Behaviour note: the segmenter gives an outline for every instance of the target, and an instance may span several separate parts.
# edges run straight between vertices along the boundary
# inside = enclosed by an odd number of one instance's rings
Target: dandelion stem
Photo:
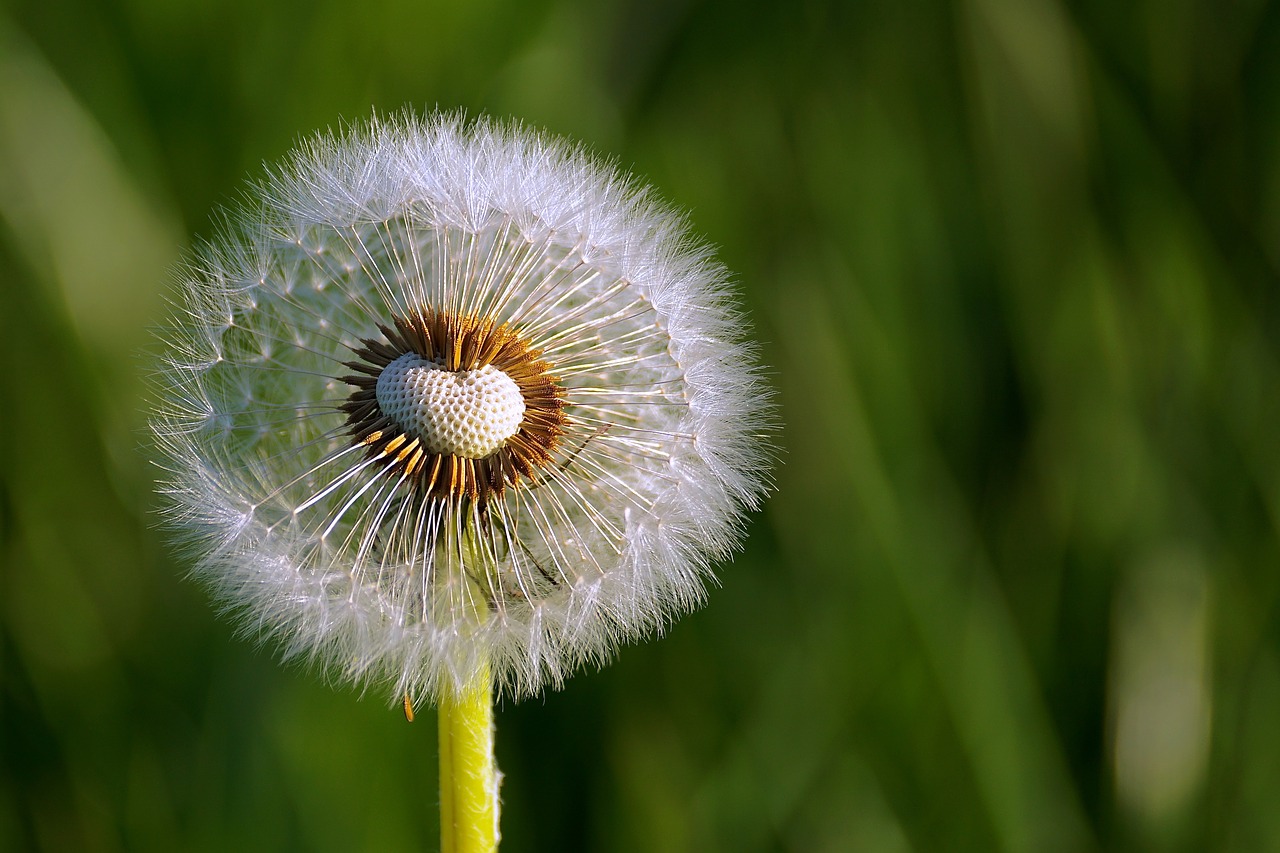
[[[490,853],[497,850],[499,813],[498,798],[499,775],[493,755],[494,736],[491,675],[487,664],[458,696],[447,692],[441,700],[438,708],[441,830],[441,853]]]

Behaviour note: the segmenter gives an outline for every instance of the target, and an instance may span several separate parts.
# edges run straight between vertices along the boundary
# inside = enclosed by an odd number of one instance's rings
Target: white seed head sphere
[[[194,557],[195,571],[253,635],[278,639],[287,657],[306,658],[337,678],[427,700],[464,685],[487,663],[499,688],[517,698],[560,682],[576,665],[607,660],[618,643],[646,635],[702,601],[712,567],[741,545],[744,517],[770,490],[772,404],[720,267],[675,214],[624,176],[573,147],[517,126],[445,116],[402,116],[316,137],[256,188],[257,201],[227,217],[228,224],[190,263],[173,323],[164,333],[153,430],[164,461],[168,519]]]

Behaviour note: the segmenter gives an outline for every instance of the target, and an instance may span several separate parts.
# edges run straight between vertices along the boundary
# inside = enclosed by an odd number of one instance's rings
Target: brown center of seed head
[[[539,471],[549,465],[567,427],[562,388],[546,362],[512,327],[482,318],[425,308],[406,317],[394,316],[394,327],[379,325],[383,339],[363,339],[354,352],[358,359],[345,363],[354,373],[342,378],[353,389],[341,409],[347,416],[347,429],[355,442],[367,446],[370,458],[386,458],[384,473],[409,483],[421,496],[433,499],[469,499],[482,505],[524,480],[535,481]],[[396,387],[396,406],[389,413],[386,370],[399,371],[408,363],[469,378],[498,371],[505,377],[497,383],[507,389],[514,383],[524,407],[516,430],[502,429],[497,439],[453,447],[424,431],[434,401],[425,398],[402,402],[417,386]],[[511,416],[512,407],[504,401],[501,413],[471,412],[467,417],[490,422]],[[422,421],[406,415],[405,411],[424,412]],[[379,397],[379,378],[383,379],[382,403]]]

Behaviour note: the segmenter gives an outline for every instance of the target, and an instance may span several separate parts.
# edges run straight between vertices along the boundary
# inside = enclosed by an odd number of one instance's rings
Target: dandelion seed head
[[[557,684],[579,665],[605,662],[619,644],[651,633],[702,601],[714,565],[740,547],[745,516],[770,490],[772,403],[721,268],[676,215],[628,178],[569,145],[516,126],[449,116],[403,116],[315,137],[268,177],[189,264],[172,326],[164,333],[154,430],[163,459],[168,518],[194,556],[195,572],[253,635],[278,641],[286,656],[309,660],[337,679],[427,699],[465,684],[486,660],[500,689],[517,698]]]

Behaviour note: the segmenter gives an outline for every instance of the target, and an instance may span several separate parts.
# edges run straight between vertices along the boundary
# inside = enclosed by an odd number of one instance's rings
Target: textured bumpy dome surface
[[[184,281],[181,310],[167,333],[154,429],[166,461],[170,519],[196,557],[196,572],[256,636],[278,638],[287,655],[310,659],[338,678],[424,699],[466,683],[487,661],[499,688],[516,697],[559,682],[575,665],[605,660],[619,642],[645,635],[701,601],[712,566],[740,545],[744,516],[770,489],[769,400],[725,285],[725,273],[673,214],[624,177],[565,145],[519,128],[447,118],[403,118],[312,140],[259,188],[260,199],[203,249]]]
[[[376,383],[376,399],[383,412],[409,434],[420,439],[430,453],[445,453],[476,459],[487,457],[502,447],[505,441],[517,432],[523,419],[525,407],[519,386],[502,371],[489,364],[475,370],[447,371],[441,359],[427,361],[415,353],[406,353],[384,368]]]

